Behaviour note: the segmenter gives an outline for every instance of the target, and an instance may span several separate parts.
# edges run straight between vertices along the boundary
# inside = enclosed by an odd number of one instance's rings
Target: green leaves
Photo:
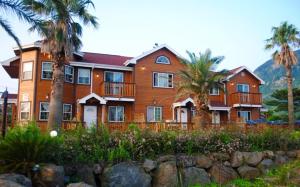
[[[208,105],[208,96],[210,88],[216,87],[223,91],[223,86],[220,82],[220,80],[223,76],[225,72],[214,72],[217,66],[225,58],[222,56],[212,57],[211,51],[208,49],[203,53],[199,53],[199,57],[194,53],[187,51],[187,53],[191,60],[182,60],[182,62],[185,66],[185,69],[179,72],[179,76],[181,77],[181,81],[179,83],[178,93],[178,97],[187,96],[193,95],[197,100],[206,105]]]
[[[46,52],[53,54],[61,53],[63,51],[65,56],[68,57],[75,51],[79,50],[82,45],[80,38],[82,35],[82,27],[80,23],[81,22],[85,25],[90,25],[96,28],[98,25],[97,18],[89,13],[87,9],[90,6],[94,7],[93,1],[87,0],[35,0],[31,1],[27,0],[23,0],[26,5],[31,7],[35,13],[41,16],[42,20],[39,24],[35,24],[30,29],[30,31],[37,31],[44,40],[43,44],[48,47],[43,48],[48,50]]]
[[[56,150],[58,150],[59,146],[62,140],[58,138],[51,138],[48,133],[43,134],[38,127],[34,123],[30,123],[26,128],[20,127],[16,127],[13,129],[9,130],[5,138],[0,141],[0,160],[4,161],[5,164],[0,166],[0,172],[18,172],[29,175],[34,165],[37,164],[53,161],[57,159]]]

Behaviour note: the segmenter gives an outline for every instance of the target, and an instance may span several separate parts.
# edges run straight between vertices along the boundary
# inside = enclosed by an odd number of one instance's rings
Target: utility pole
[[[3,114],[2,118],[3,116],[2,121],[2,135],[4,139],[6,131],[7,115],[7,105],[8,97],[8,93],[7,88],[3,93],[2,95],[4,100],[3,105]]]

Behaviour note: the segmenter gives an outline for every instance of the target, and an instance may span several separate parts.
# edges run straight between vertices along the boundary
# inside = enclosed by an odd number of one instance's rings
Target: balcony
[[[101,85],[101,96],[112,97],[134,97],[135,95],[135,83],[114,82],[102,82]]]
[[[241,92],[237,92],[232,94],[231,95],[231,101],[234,107],[239,106],[260,105],[262,105],[262,94],[260,93],[253,93]]]

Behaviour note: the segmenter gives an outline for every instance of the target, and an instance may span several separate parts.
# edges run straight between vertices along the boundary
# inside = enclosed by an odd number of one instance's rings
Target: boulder
[[[81,181],[93,186],[96,186],[96,183],[94,173],[94,168],[91,166],[87,165],[83,165],[80,167],[78,167],[77,173],[76,175],[80,181]]]
[[[226,161],[222,164],[224,164],[224,166],[231,167],[231,163],[228,161]]]
[[[11,181],[19,184],[26,187],[32,187],[32,183],[31,180],[23,175],[13,173],[10,173],[6,174],[2,174],[0,175],[0,179]]]
[[[93,173],[96,175],[101,175],[103,171],[104,167],[104,163],[97,163],[99,164],[94,164],[93,169]]]
[[[259,164],[263,158],[263,153],[261,152],[244,152],[243,155],[244,155],[244,159],[247,164],[251,166],[255,166]]]
[[[297,153],[297,158],[300,158],[300,150],[296,150],[295,152]]]
[[[182,167],[190,167],[195,166],[196,163],[195,158],[194,156],[182,155],[178,155],[176,159],[177,166]]]
[[[149,174],[145,173],[144,169],[130,162],[124,162],[111,166],[113,167],[105,168],[101,179],[101,186],[105,186],[112,187],[116,186],[121,187],[125,187],[129,186],[134,187],[150,187],[151,185],[151,177]]]
[[[292,170],[291,173],[290,179],[289,181],[292,185],[296,186],[300,186],[300,168],[296,168]]]
[[[210,168],[209,172],[211,176],[212,180],[220,184],[223,184],[235,179],[238,178],[238,174],[237,173],[233,168],[224,166],[224,165],[217,163]]]
[[[274,164],[273,160],[269,159],[265,159],[261,161],[257,167],[263,174],[265,174],[269,171],[275,167],[275,162]]]
[[[42,166],[40,171],[39,176],[40,181],[48,187],[51,187],[64,186],[64,170],[63,166],[59,166],[52,164],[49,164]]]
[[[157,160],[157,162],[162,163],[160,162],[172,161],[176,161],[176,157],[173,155],[162,155],[164,156],[160,156]]]
[[[285,152],[283,151],[276,151],[275,154],[277,155],[284,156],[285,154]]]
[[[244,154],[241,152],[237,151],[233,153],[231,157],[231,166],[235,168],[241,166],[244,162]]]
[[[256,167],[252,167],[245,165],[243,166],[242,166],[237,169],[238,171],[238,172],[242,178],[249,179],[253,179],[257,178],[260,174],[260,173],[259,169],[255,168]]]
[[[80,183],[71,183],[66,186],[68,187],[94,187],[91,185],[87,184],[83,182],[78,182]]]
[[[26,187],[13,181],[6,180],[2,179],[0,179],[0,186],[3,187]]]
[[[183,186],[187,187],[192,186],[197,184],[198,185],[203,185],[207,184],[211,182],[210,178],[207,172],[203,169],[195,167],[190,167],[183,169]]]
[[[143,168],[144,168],[146,172],[149,172],[157,168],[157,162],[152,160],[146,159],[143,164]]]
[[[225,161],[229,161],[230,159],[230,155],[226,153],[212,153],[212,155],[211,155],[213,159],[213,160],[218,161],[223,161],[221,162]]]
[[[176,163],[175,161],[167,161],[169,162],[165,162],[161,163],[157,169],[153,178],[153,186],[158,187],[170,187],[177,186],[178,184],[177,170]]]
[[[285,154],[290,158],[293,158],[291,159],[297,158],[297,152],[295,151],[289,151]]]
[[[265,151],[263,151],[263,156],[264,158],[273,159],[274,157],[275,156],[273,151],[267,150]]]
[[[278,165],[286,164],[288,161],[288,157],[287,156],[277,155],[275,157],[275,164]]]
[[[202,155],[197,156],[195,157],[196,167],[207,169],[211,167],[212,165],[212,160],[206,156]]]

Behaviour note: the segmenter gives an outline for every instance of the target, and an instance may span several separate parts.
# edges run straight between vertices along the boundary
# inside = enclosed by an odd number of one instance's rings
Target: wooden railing
[[[253,93],[241,92],[238,92],[231,94],[231,98],[232,104],[242,104],[257,105],[261,105],[262,103],[262,94],[260,93]]]
[[[121,97],[134,97],[135,95],[135,83],[114,82],[113,82],[102,82],[101,85],[101,95],[104,96]]]

